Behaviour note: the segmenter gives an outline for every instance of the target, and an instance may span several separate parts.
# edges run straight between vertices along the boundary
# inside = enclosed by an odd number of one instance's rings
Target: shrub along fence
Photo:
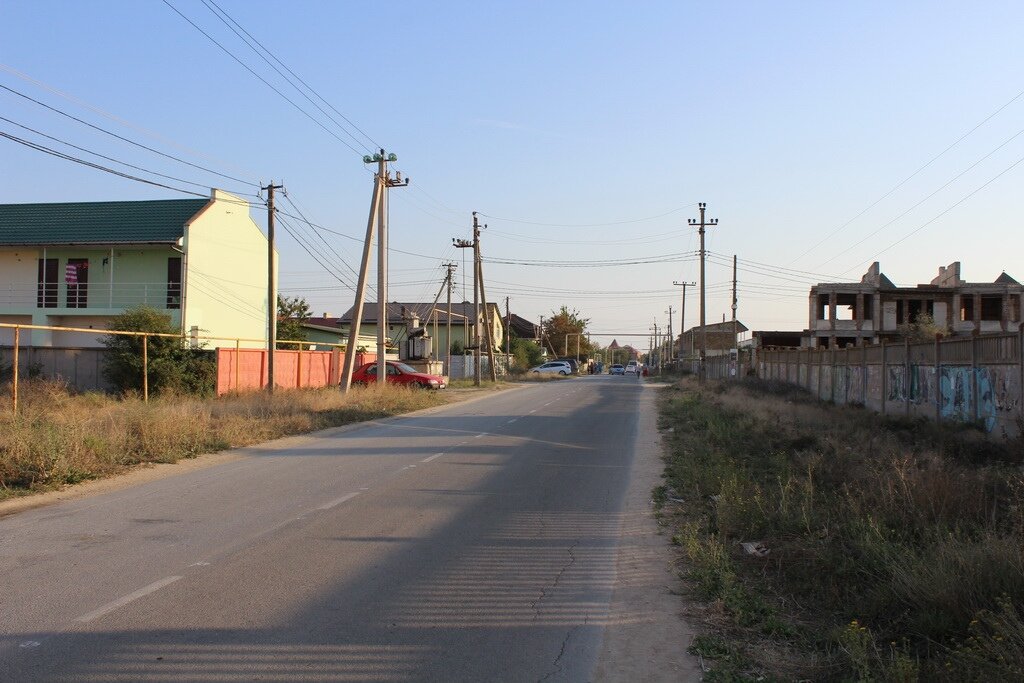
[[[937,340],[933,342],[877,345],[824,349],[759,350],[756,363],[759,378],[781,380],[801,386],[823,400],[864,406],[887,415],[922,416],[939,421],[947,420],[980,423],[987,432],[1012,437],[1024,430],[1024,332]]]
[[[267,385],[267,351],[263,349],[243,348],[242,344],[265,343],[265,340],[170,334],[162,333],[0,323],[0,328],[13,329],[12,346],[0,347],[0,382],[10,381],[12,409],[17,412],[19,383],[27,378],[42,377],[61,380],[80,391],[114,391],[102,370],[112,355],[110,349],[103,347],[36,347],[24,343],[23,331],[45,330],[88,335],[92,337],[112,335],[141,338],[139,373],[143,399],[148,400],[154,368],[149,355],[150,343],[158,338],[178,340],[195,354],[214,354],[214,350],[206,351],[201,348],[207,342],[227,343],[216,348],[216,393],[220,395],[228,392],[259,389]],[[290,388],[320,387],[340,380],[341,353],[339,344],[331,351],[308,351],[302,347],[325,343],[294,340],[277,340],[282,343],[298,346],[299,350],[276,350],[274,354],[275,368],[275,387]],[[375,354],[357,353],[355,365],[376,360]]]

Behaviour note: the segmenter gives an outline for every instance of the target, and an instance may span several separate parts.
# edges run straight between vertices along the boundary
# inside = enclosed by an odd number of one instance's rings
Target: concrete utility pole
[[[486,297],[482,264],[482,256],[479,231],[476,231],[475,238],[475,251],[480,291],[480,296],[483,308],[483,319],[486,332],[485,336],[485,340],[489,363],[489,373],[492,382],[497,382],[497,377],[494,353],[493,324]],[[487,225],[482,226],[486,229]]]
[[[506,372],[509,372],[511,368],[510,359],[511,330],[510,305],[510,298],[506,295],[506,341],[505,345],[506,353]]]
[[[682,287],[682,291],[680,315],[680,351],[679,356],[683,356],[682,339],[682,335],[685,334],[685,314],[686,292],[686,286],[693,286],[697,283],[689,282],[685,282],[673,281],[673,285]]]
[[[480,386],[481,380],[481,361],[480,298],[482,291],[482,270],[480,265],[479,244],[480,228],[476,211],[473,211],[473,240],[453,239],[453,244],[458,248],[472,248],[474,261],[474,322],[473,326],[474,340],[473,348],[474,352],[474,386]],[[494,352],[490,348],[490,330],[488,330],[487,338],[489,351]],[[485,316],[486,319],[486,298],[484,302]],[[492,374],[494,372],[492,357]],[[492,378],[496,381],[496,377]]]
[[[737,325],[737,256],[734,254],[733,263],[732,294],[732,303],[731,307],[732,311],[733,335],[734,343],[738,350]]]
[[[374,185],[355,296],[355,301],[341,380],[341,389],[346,392],[350,389],[360,328],[362,320],[365,300],[365,288],[369,270],[369,263],[375,228],[379,225],[382,231],[386,230],[386,206],[385,195],[390,187],[409,185],[409,178],[402,181],[399,176],[393,180],[388,176],[387,163],[398,160],[394,153],[386,155],[383,149],[373,155],[365,155],[363,159],[364,163],[377,163],[378,169],[374,177]],[[386,316],[384,320],[378,320],[378,377],[387,377],[381,366],[384,362],[384,350],[381,340],[380,330],[387,326]],[[382,251],[385,255],[385,264],[379,264],[378,277],[378,287],[383,278],[386,287],[386,237],[378,241],[383,243]],[[386,305],[386,291],[378,290],[378,316],[380,316],[381,302]]]
[[[447,295],[446,347],[447,345],[445,371],[449,378],[449,383],[451,378],[451,316],[452,318],[451,300],[453,289],[453,272],[456,267],[455,263],[447,263],[443,265],[447,270],[447,283],[448,281]]]
[[[274,365],[276,345],[277,310],[277,302],[275,280],[275,220],[274,193],[275,189],[282,189],[284,185],[274,185],[272,179],[268,185],[260,190],[268,190],[268,216],[267,220],[268,258],[267,300],[268,306],[267,335],[267,393],[273,393],[275,382]]]
[[[672,318],[673,310],[671,306],[669,306],[667,313],[669,317],[668,324],[668,329],[666,335],[666,339],[668,343],[668,346],[666,350],[666,361],[672,361],[674,357],[672,346],[673,346],[673,323]]]
[[[399,172],[393,179],[388,175],[385,168],[384,192],[380,199],[380,210],[378,214],[378,283],[377,287],[378,303],[377,358],[377,376],[379,382],[386,382],[387,369],[386,364],[386,350],[389,339],[389,320],[387,311],[388,303],[388,242],[389,238],[388,223],[388,190],[393,187],[408,185],[408,178],[403,182]],[[393,154],[388,156],[387,161],[397,161],[397,156]],[[380,156],[384,157],[384,151],[380,150]]]
[[[699,205],[700,220],[688,219],[689,226],[699,226],[700,248],[700,318],[701,338],[698,379],[700,383],[704,383],[706,376],[706,365],[707,339],[705,321],[705,294],[706,290],[705,265],[705,228],[717,226],[719,219],[705,219],[706,203],[700,201]]]

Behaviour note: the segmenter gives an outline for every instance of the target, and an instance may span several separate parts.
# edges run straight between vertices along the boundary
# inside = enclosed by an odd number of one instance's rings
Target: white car
[[[641,372],[641,368],[639,364],[634,360],[632,360],[627,363],[624,370],[624,374],[634,374],[639,376]]]
[[[567,375],[572,374],[572,369],[570,364],[566,361],[550,361],[539,366],[533,367],[528,371],[534,374],[548,374]]]

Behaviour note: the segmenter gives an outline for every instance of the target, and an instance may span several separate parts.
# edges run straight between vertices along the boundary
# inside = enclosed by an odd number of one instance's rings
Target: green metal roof
[[[25,245],[43,246],[50,245],[91,244],[174,243],[184,234],[184,224],[201,210],[211,200],[205,199],[177,199],[167,200],[71,203],[0,204],[0,246]]]

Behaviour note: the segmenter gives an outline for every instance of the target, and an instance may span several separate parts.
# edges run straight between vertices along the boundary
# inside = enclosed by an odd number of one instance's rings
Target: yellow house
[[[268,305],[267,282],[268,241],[250,215],[249,202],[216,188],[208,198],[142,201],[18,204],[0,204],[0,322],[106,330],[112,317],[138,305],[147,305],[166,314],[183,334],[253,339],[241,345],[251,347],[266,346]],[[100,345],[98,334],[35,330],[21,338],[35,346],[91,347]],[[12,343],[11,329],[0,327],[0,345]],[[226,340],[207,342],[208,346],[230,345]]]

